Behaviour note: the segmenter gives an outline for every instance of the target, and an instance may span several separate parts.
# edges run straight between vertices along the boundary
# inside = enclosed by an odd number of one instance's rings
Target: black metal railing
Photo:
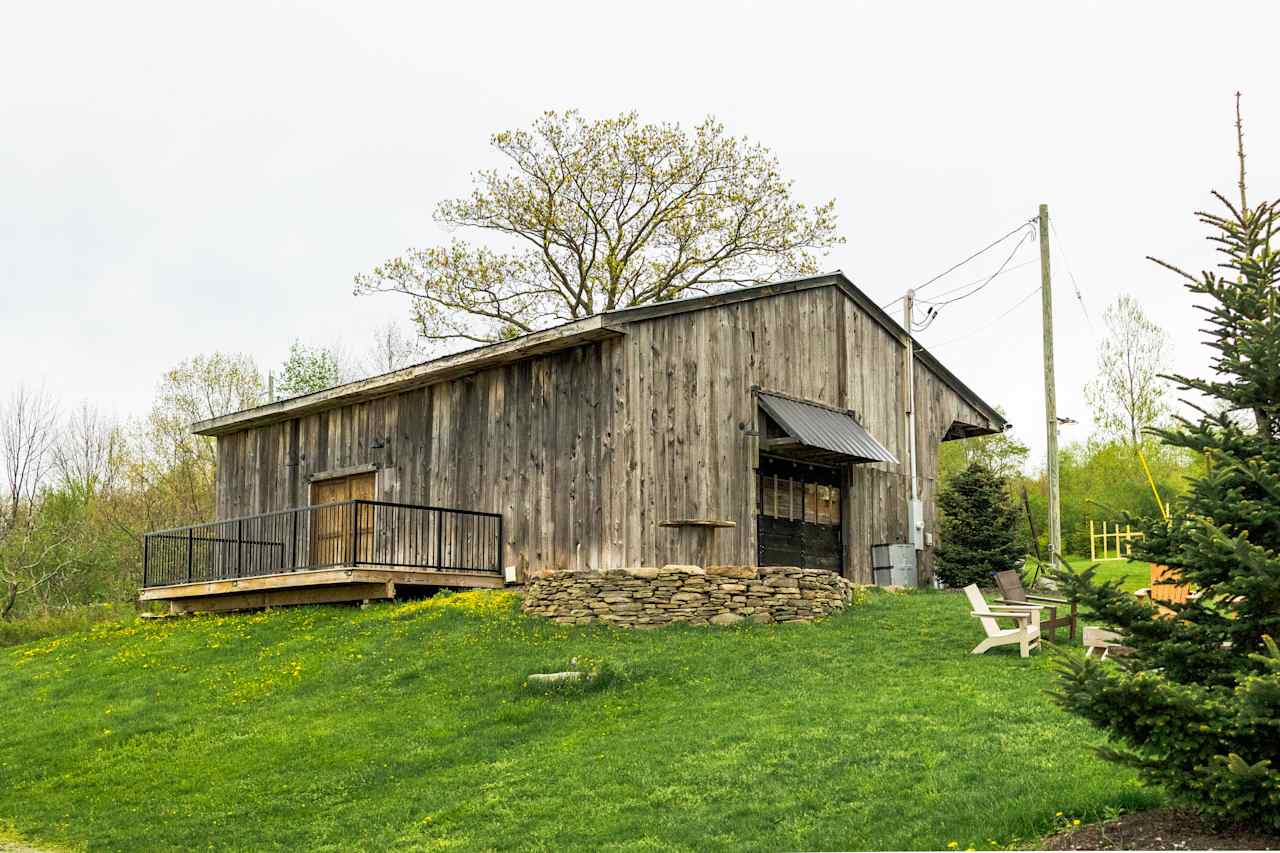
[[[243,578],[336,566],[358,565],[449,571],[501,573],[503,521],[499,514],[366,500],[355,500],[312,506],[147,533],[143,541],[143,587]]]

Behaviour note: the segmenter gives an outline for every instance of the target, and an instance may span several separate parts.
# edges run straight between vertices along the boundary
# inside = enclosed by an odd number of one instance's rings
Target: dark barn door
[[[841,498],[843,475],[841,469],[795,462],[762,455],[757,475],[757,519],[758,565],[791,566],[826,569],[840,573],[843,568],[843,551]]]

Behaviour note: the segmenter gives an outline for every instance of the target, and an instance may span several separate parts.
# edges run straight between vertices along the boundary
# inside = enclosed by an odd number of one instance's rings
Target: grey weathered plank
[[[755,563],[756,439],[744,431],[757,428],[752,384],[855,411],[868,429],[905,462],[906,430],[902,344],[893,324],[871,314],[839,287],[781,289],[775,297],[716,300],[695,312],[665,308],[633,313],[598,340],[559,340],[553,351],[502,360],[458,374],[415,374],[423,383],[358,394],[218,436],[216,513],[223,518],[306,503],[310,474],[344,465],[379,464],[375,494],[387,499],[502,512],[506,522],[506,561],[528,569],[551,567],[600,568],[685,561],[697,551],[689,539],[658,524],[671,518],[725,518],[738,526],[717,535],[711,558],[724,563]],[[902,467],[880,463],[850,468],[843,503],[848,574],[869,581],[869,545],[906,537],[906,500],[911,486]],[[918,464],[928,530],[935,530],[938,443],[954,420],[984,429],[994,421],[923,353],[916,360]]]

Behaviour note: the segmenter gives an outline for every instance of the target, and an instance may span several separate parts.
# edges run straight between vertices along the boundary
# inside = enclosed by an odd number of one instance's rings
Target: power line
[[[914,288],[917,292],[931,285],[957,269],[965,265],[1006,240],[1036,220],[1032,218],[1020,224],[999,238],[920,285]],[[900,301],[905,297],[900,297],[881,306],[886,309]]]
[[[938,314],[935,308],[930,307],[926,315],[925,320],[919,323],[912,322],[912,332],[921,332],[929,328],[937,318]]]
[[[988,277],[984,277],[975,279],[964,284],[939,293],[935,299],[938,299],[960,291],[984,281]],[[1038,259],[1032,259],[1027,261],[1011,266],[1003,270],[1000,274],[1004,274],[1039,263]],[[931,300],[920,300],[928,302]]]
[[[1024,232],[1023,236],[1010,253],[996,270],[976,287],[966,293],[948,300],[933,302],[926,300],[919,300],[930,305],[925,320],[920,324],[916,324],[913,318],[911,324],[913,332],[921,332],[929,328],[936,320],[940,314],[941,307],[957,302],[974,295],[983,289],[1006,269],[1008,265],[1031,236],[1031,232]]]
[[[989,285],[993,279],[1002,273],[1020,249],[1029,239],[1031,232],[1024,232],[1023,236],[996,271],[989,276],[976,287],[969,292],[948,300],[938,301],[933,301],[921,299],[917,301],[932,305],[938,308],[957,302],[974,295]]]
[[[1059,246],[1061,255],[1069,277],[1072,283],[1079,304],[1089,326],[1091,335],[1096,339],[1096,333],[1077,282],[1070,265],[1065,248],[1065,242],[1057,231],[1054,221],[1050,219],[1050,227]]]
[[[992,321],[955,338],[950,339],[937,345],[929,345],[926,349],[936,349],[948,346],[954,343],[968,339],[979,333],[988,329],[997,324],[1041,291],[1041,286],[1037,285],[1033,290],[1023,296],[1009,308],[996,317]]]

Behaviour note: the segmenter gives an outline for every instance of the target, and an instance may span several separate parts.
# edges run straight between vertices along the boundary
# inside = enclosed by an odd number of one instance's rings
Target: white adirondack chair
[[[1105,660],[1113,653],[1121,655],[1131,652],[1132,650],[1123,645],[1123,636],[1116,632],[1096,627],[1084,627],[1083,642],[1086,649],[1086,657],[1091,657],[1096,652],[1100,653],[1100,659]]]
[[[971,607],[971,615],[978,618],[987,637],[972,650],[972,654],[982,654],[995,646],[1019,644],[1021,657],[1028,658],[1031,648],[1040,646],[1040,607],[1036,605],[989,604],[984,598],[976,584],[972,584],[963,589]],[[1015,620],[1016,628],[1000,628],[996,618],[1007,618]]]

